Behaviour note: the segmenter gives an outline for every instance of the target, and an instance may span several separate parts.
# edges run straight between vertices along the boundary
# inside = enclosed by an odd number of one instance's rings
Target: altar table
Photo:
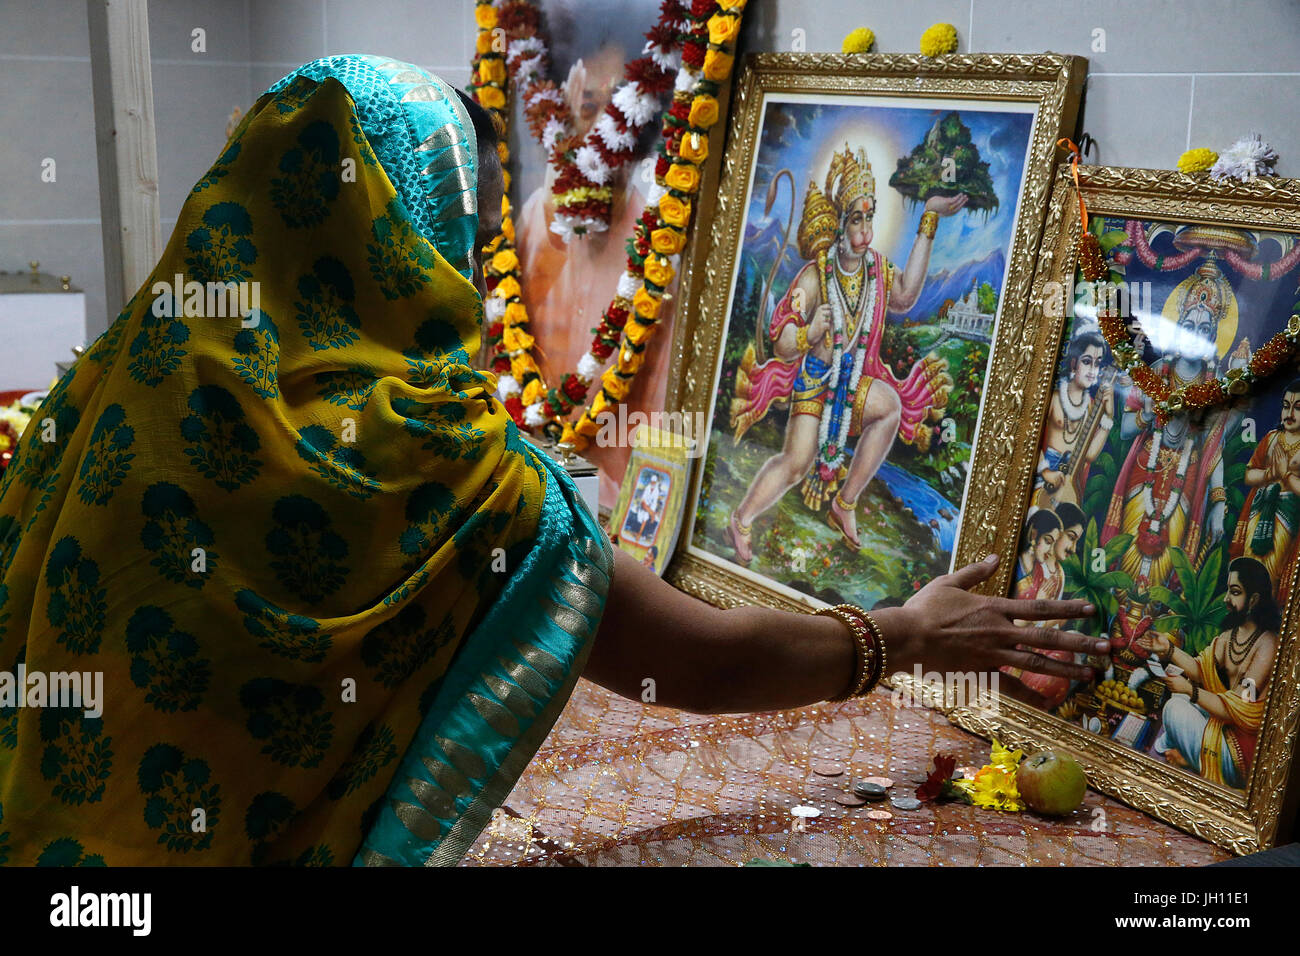
[[[895,783],[890,795],[911,795],[938,751],[956,754],[958,767],[988,763],[989,743],[949,724],[939,713],[919,708],[895,708],[884,689],[862,699],[765,714],[709,716],[686,714],[621,698],[582,680],[555,727],[461,865],[600,866],[737,866],[756,858],[831,866],[1028,866],[1195,866],[1225,860],[1231,854],[1090,790],[1081,809],[1055,821],[1029,813],[1004,813],[957,803],[928,804],[908,813],[885,802],[845,808],[833,799],[864,776],[890,777]],[[841,777],[819,776],[809,766],[817,761],[843,764]],[[791,815],[795,806],[814,807],[821,813],[810,819]],[[891,812],[888,821],[868,818],[872,809]]]

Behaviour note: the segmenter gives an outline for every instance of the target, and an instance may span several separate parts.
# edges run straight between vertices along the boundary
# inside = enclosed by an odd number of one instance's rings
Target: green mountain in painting
[[[964,194],[969,197],[967,209],[996,210],[999,204],[989,172],[989,164],[981,160],[978,149],[972,141],[971,133],[954,110],[937,120],[921,143],[917,144],[908,156],[899,159],[896,170],[889,179],[889,185],[913,201],[923,202],[932,195],[949,196]]]

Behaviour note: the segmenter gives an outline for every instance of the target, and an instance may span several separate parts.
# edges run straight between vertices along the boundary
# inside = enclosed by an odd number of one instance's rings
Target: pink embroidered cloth
[[[952,726],[932,710],[893,707],[885,691],[864,699],[759,715],[694,716],[626,700],[582,680],[563,714],[505,802],[461,865],[615,866],[736,866],[757,857],[826,866],[931,865],[1059,865],[1196,866],[1227,859],[1229,853],[1090,790],[1081,809],[1059,821],[1027,813],[1007,814],[950,803],[903,812],[886,803],[843,808],[833,798],[864,776],[888,776],[896,782],[890,793],[910,795],[937,750],[956,753],[959,767],[987,763],[989,743]],[[811,761],[843,764],[844,775],[826,778],[811,771]],[[796,805],[818,809],[802,832],[793,827]],[[866,813],[879,808],[894,814],[890,820],[871,820]]]

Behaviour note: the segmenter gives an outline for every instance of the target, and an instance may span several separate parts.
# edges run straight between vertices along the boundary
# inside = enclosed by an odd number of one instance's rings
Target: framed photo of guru
[[[1083,58],[1055,55],[864,55],[762,54],[749,57],[735,86],[722,183],[709,243],[701,242],[673,342],[678,371],[669,384],[669,404],[702,424],[686,517],[668,579],[684,590],[722,606],[745,602],[804,609],[846,601],[868,608],[902,603],[927,580],[988,552],[999,529],[1015,520],[1002,506],[1011,479],[1010,458],[1030,398],[1018,384],[1047,366],[1046,343],[1028,320],[1029,289],[1061,136],[1072,133],[1085,67]]]

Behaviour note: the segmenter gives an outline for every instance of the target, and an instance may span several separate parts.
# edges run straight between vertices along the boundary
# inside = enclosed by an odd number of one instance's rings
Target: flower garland
[[[656,167],[656,182],[628,245],[627,267],[595,333],[589,353],[552,393],[557,401],[551,407],[562,415],[580,403],[609,356],[618,348],[618,361],[600,376],[601,389],[576,421],[565,424],[562,440],[581,451],[600,428],[596,418],[609,407],[623,401],[644,361],[646,347],[655,330],[667,287],[674,278],[694,210],[692,197],[699,187],[702,166],[709,156],[708,133],[719,118],[718,88],[730,76],[734,62],[734,46],[747,0],[693,0],[690,12],[691,28],[683,44],[682,65],[674,85],[673,105],[663,115],[660,132],[664,140]]]
[[[549,57],[540,30],[540,13],[530,0],[480,1],[475,10],[477,28],[472,88],[477,101],[493,112],[504,129],[508,113],[507,77],[524,86],[525,119],[557,170],[556,191],[568,195],[550,228],[562,236],[600,229],[595,218],[608,220],[610,188],[599,194],[573,180],[574,162],[607,181],[618,167],[635,157],[632,149],[641,129],[658,108],[659,95],[667,88],[689,14],[678,0],[663,0],[658,23],[647,33],[646,56],[625,67],[625,82],[581,145],[571,133],[572,118],[565,100],[553,83],[543,79],[549,67]],[[595,377],[618,342],[618,329],[604,329],[604,339],[611,339],[597,359],[579,364],[579,376],[570,375],[560,390],[548,389],[532,352],[535,343],[524,303],[507,174],[502,233],[486,246],[485,276],[491,293],[484,304],[494,369],[500,376],[497,392],[516,423],[534,429],[548,424],[585,400],[587,384]],[[504,165],[509,159],[503,144],[499,149]]]
[[[534,138],[540,143],[556,176],[552,189],[556,210],[550,229],[568,241],[575,237],[608,230],[612,206],[611,180],[619,169],[635,158],[635,145],[643,128],[658,114],[662,96],[670,89],[680,56],[680,37],[688,16],[680,0],[662,0],[657,24],[646,33],[645,55],[624,66],[624,78],[608,105],[587,134],[580,141],[572,132],[573,116],[565,98],[554,82],[548,79],[549,53],[541,31],[541,15],[533,0],[481,0],[475,11],[481,34],[476,46],[476,56],[485,56],[493,64],[485,71],[475,70],[475,86],[488,90],[479,101],[505,104],[507,77],[520,92],[526,119]],[[492,58],[493,47],[501,47],[498,30],[505,34],[505,49]],[[484,22],[490,21],[487,38],[483,38]],[[485,6],[493,11],[478,13]]]

